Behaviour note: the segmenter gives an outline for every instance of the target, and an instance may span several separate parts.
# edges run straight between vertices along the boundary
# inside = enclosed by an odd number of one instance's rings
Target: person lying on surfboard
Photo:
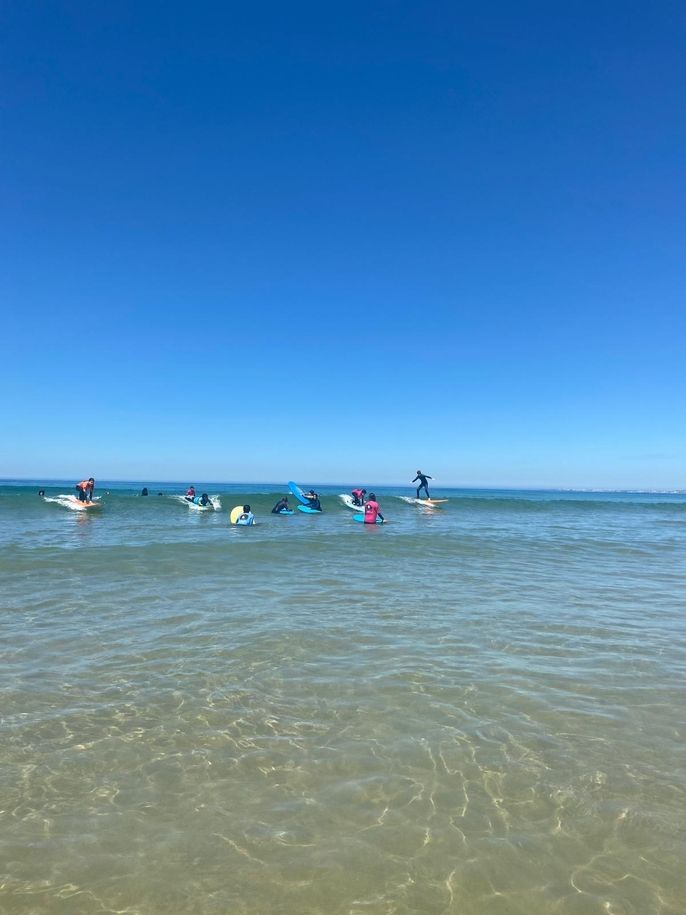
[[[287,497],[282,497],[274,506],[270,512],[277,514],[286,511],[290,511],[290,508]]]
[[[364,489],[357,488],[352,490],[351,493],[353,500],[354,505],[359,506],[363,506],[364,502],[364,497],[367,491]]]
[[[322,511],[320,501],[318,495],[314,490],[310,489],[305,495],[308,501],[308,507],[314,510],[318,511]]]
[[[420,485],[417,487],[416,494],[417,499],[421,498],[420,497],[420,492],[423,488],[426,493],[426,499],[430,500],[430,496],[428,487],[427,480],[432,478],[431,476],[423,474],[420,470],[416,470],[416,476],[412,483],[419,481]]]

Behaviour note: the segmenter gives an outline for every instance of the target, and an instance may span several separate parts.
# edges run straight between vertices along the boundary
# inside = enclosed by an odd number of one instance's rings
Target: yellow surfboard
[[[230,513],[230,521],[232,524],[236,524],[241,514],[243,514],[243,505],[240,505],[233,508]]]

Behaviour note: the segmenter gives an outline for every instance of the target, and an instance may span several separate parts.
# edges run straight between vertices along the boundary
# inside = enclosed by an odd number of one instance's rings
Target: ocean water
[[[207,913],[303,915],[682,915],[686,910],[686,494],[447,491],[443,509],[425,509],[400,499],[412,490],[376,489],[389,525],[365,528],[337,498],[342,487],[321,487],[322,516],[271,517],[268,510],[284,488],[253,485],[197,487],[221,498],[222,512],[195,513],[170,496],[184,488],[147,483],[151,496],[140,498],[141,484],[98,484],[103,510],[84,514],[38,498],[36,484],[0,484],[0,910],[4,913]],[[250,501],[259,523],[253,528],[229,528],[228,509]],[[68,485],[45,486],[49,498],[72,491]]]

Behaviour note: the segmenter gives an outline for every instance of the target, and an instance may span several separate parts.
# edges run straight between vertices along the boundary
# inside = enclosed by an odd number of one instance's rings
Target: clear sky
[[[444,484],[686,488],[686,180],[686,13],[682,2],[543,2],[213,3],[7,0],[0,9],[0,266],[2,423],[0,476],[206,480],[405,481],[420,467]]]

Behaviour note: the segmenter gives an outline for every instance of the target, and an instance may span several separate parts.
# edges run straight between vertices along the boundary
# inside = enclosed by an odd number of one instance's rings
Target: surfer
[[[420,492],[423,488],[425,490],[427,500],[430,500],[430,496],[428,487],[427,480],[432,478],[431,476],[424,474],[419,470],[416,471],[416,476],[412,483],[419,481],[419,486],[417,487],[416,494],[418,500],[420,497]]]
[[[255,522],[253,513],[251,512],[251,508],[249,504],[243,505],[243,512],[236,521],[236,525],[253,525]]]
[[[374,493],[370,493],[369,498],[365,504],[364,509],[364,524],[375,524],[378,518],[384,521],[384,517],[380,510],[380,506],[376,500],[376,496]]]
[[[320,501],[317,493],[311,488],[305,495],[305,496],[308,501],[308,507],[313,510],[318,511],[322,511]]]
[[[95,482],[92,477],[87,480],[83,480],[76,484],[76,488],[79,501],[86,502],[92,501]]]
[[[364,503],[364,497],[367,491],[364,489],[357,488],[352,490],[351,493],[354,506],[362,506]]]
[[[146,496],[150,495],[149,494],[147,487],[144,487],[141,492],[141,496],[145,497]]]
[[[40,497],[42,498],[45,497],[45,490],[42,489],[38,491],[39,498]]]
[[[206,506],[211,502],[207,493],[203,493],[200,498],[198,504],[202,506]]]
[[[290,508],[287,497],[282,497],[274,506],[270,512],[276,514],[290,511]]]
[[[193,485],[190,485],[185,495],[185,499],[189,501],[193,501],[195,497],[195,489]]]

